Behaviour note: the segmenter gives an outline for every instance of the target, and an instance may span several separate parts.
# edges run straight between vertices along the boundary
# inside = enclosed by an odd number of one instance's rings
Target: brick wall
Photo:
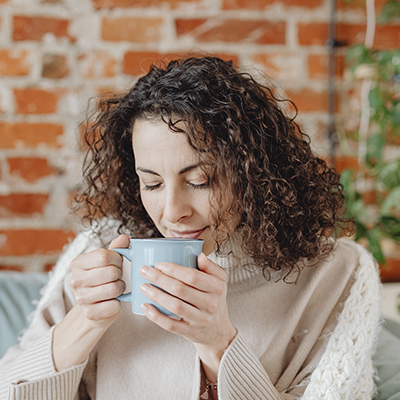
[[[41,271],[50,269],[64,245],[73,237],[78,227],[68,208],[68,204],[80,180],[79,131],[78,126],[83,117],[88,98],[111,88],[121,89],[132,83],[151,63],[164,57],[172,58],[187,51],[204,51],[233,60],[256,74],[260,71],[267,73],[280,91],[290,96],[300,109],[299,122],[313,139],[315,150],[324,157],[328,156],[327,128],[327,40],[329,17],[329,0],[0,0],[0,269]],[[337,50],[337,120],[341,130],[352,130],[358,125],[360,83],[344,78],[345,46]],[[354,0],[349,6],[341,0],[337,6],[337,37],[348,45],[364,39],[366,17],[363,1]],[[376,27],[375,46],[379,48],[399,47],[400,24]],[[392,268],[400,270],[398,249],[392,247],[389,251]],[[337,165],[341,169],[355,160],[339,156]],[[382,6],[385,0],[376,0],[377,12]]]

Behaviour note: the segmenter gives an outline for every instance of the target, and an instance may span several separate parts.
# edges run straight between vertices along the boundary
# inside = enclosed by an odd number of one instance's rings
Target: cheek
[[[214,208],[217,207],[217,204],[213,204],[216,202],[210,202],[210,198],[208,194],[200,195],[197,199],[198,209],[201,210],[201,214],[205,217],[210,221],[212,220],[212,215],[215,214]]]
[[[155,197],[151,192],[149,193],[142,191],[141,192],[141,199],[143,206],[148,214],[152,220],[156,219],[158,214],[160,213],[160,209],[159,202],[157,202]]]

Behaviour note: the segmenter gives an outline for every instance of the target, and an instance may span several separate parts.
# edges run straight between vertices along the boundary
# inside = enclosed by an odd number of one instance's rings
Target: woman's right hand
[[[113,251],[109,250],[113,248],[129,248],[129,237],[126,235],[121,235],[115,239],[111,243],[108,250],[104,249],[99,249],[86,253],[82,254],[73,260],[70,265],[72,273],[70,284],[73,290],[76,302],[80,307],[85,318],[97,325],[109,327],[117,318],[120,310],[120,303],[116,298],[124,292],[126,285],[122,278],[122,269],[123,259],[121,255]]]
[[[122,256],[115,252],[103,249],[99,249],[81,255],[74,259],[70,265],[72,272],[71,283],[77,303],[54,329],[52,348],[55,369],[59,372],[83,363],[107,329],[116,321],[120,311],[120,302],[114,298],[122,294],[125,289],[125,284],[122,280],[122,267],[123,261]],[[109,248],[129,248],[129,236],[122,235],[112,241]]]

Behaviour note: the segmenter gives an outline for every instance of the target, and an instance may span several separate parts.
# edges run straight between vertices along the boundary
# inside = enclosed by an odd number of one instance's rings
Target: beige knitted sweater
[[[273,400],[301,398],[306,399],[371,399],[374,389],[371,356],[378,325],[378,303],[379,281],[376,265],[369,253],[355,243],[340,238],[334,253],[325,261],[314,267],[305,267],[295,285],[282,282],[266,281],[260,273],[249,271],[241,267],[251,261],[245,258],[219,258],[213,253],[209,257],[228,271],[228,304],[231,321],[239,332],[223,356],[218,375],[218,396],[220,400],[236,399]],[[69,282],[69,262],[83,252],[91,250],[97,246],[89,243],[89,233],[81,233],[61,257],[39,304],[30,326],[22,338],[19,346],[12,347],[0,362],[0,400],[37,400],[184,399],[198,400],[201,395],[201,381],[200,364],[194,346],[183,338],[165,331],[141,316],[132,315],[129,304],[123,303],[119,319],[104,335],[88,359],[83,363],[60,373],[55,372],[51,348],[53,328],[73,305],[74,301]],[[235,243],[231,240],[230,247],[235,251]]]

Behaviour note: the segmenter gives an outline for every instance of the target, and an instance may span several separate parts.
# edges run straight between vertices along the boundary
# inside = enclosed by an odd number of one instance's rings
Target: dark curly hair
[[[141,204],[139,182],[135,171],[132,147],[132,128],[136,119],[162,119],[174,131],[185,134],[189,143],[196,152],[209,177],[212,195],[216,198],[220,208],[214,210],[215,234],[218,250],[229,236],[227,227],[233,218],[238,217],[237,231],[241,233],[243,249],[268,278],[271,270],[281,271],[284,278],[292,271],[300,271],[303,260],[317,260],[332,250],[334,242],[325,239],[333,234],[338,224],[348,222],[343,216],[343,189],[339,182],[339,175],[311,152],[308,138],[293,120],[285,115],[271,89],[258,83],[248,74],[240,72],[230,62],[206,56],[178,59],[160,67],[154,66],[125,94],[98,101],[97,118],[86,126],[85,137],[88,148],[84,163],[84,175],[86,187],[77,200],[85,209],[84,219],[96,225],[101,236],[101,218],[106,216],[120,221],[119,232],[124,232],[136,237],[161,236]]]

